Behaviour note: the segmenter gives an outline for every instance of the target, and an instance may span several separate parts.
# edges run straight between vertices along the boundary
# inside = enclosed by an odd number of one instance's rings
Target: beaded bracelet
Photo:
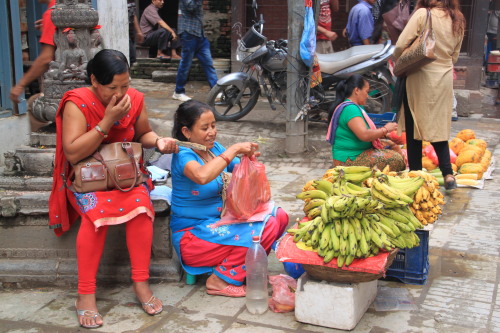
[[[98,125],[97,124],[94,128],[103,138],[107,138],[108,136],[106,132]]]
[[[219,155],[218,156],[220,157],[225,161],[227,165],[229,165],[231,161],[230,162],[229,158],[222,153]]]

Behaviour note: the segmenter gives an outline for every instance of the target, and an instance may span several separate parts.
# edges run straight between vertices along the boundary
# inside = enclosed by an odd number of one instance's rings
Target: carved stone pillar
[[[51,62],[48,70],[44,75],[42,82],[42,95],[33,103],[33,116],[40,121],[54,121],[57,109],[61,98],[66,91],[87,85],[85,81],[87,63],[101,48],[99,30],[95,29],[99,20],[97,11],[92,8],[89,0],[58,0],[55,7],[52,11],[51,18],[57,29],[54,38],[56,47],[55,60]]]

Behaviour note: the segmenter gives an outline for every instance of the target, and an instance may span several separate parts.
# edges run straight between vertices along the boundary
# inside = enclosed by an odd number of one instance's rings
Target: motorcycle
[[[243,62],[240,71],[231,73],[219,79],[208,95],[207,103],[214,108],[215,120],[235,121],[245,116],[254,108],[260,96],[266,96],[272,110],[276,110],[276,103],[285,106],[287,97],[287,67],[290,55],[287,46],[287,40],[281,39],[276,41],[267,39],[262,33],[264,28],[264,21],[261,14],[259,21],[254,24],[238,42],[235,60]],[[330,108],[335,100],[335,88],[339,82],[354,74],[362,74],[370,84],[369,97],[365,110],[370,113],[383,113],[391,110],[392,87],[394,81],[386,63],[395,48],[388,42],[383,44],[355,46],[343,51],[327,54],[317,54],[323,82],[310,89],[310,95],[306,96],[310,82],[308,73],[298,82],[297,95],[295,101],[301,110],[299,114],[309,115],[309,120],[316,120],[325,122]],[[316,115],[317,119],[311,118],[312,114]]]

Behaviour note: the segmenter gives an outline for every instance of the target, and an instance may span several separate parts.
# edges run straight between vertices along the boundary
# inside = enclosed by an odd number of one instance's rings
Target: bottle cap
[[[253,236],[252,239],[254,241],[260,241],[260,236]]]

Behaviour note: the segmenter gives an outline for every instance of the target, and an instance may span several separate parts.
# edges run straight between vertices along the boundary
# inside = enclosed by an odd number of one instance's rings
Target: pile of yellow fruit
[[[481,139],[476,138],[475,132],[470,129],[464,129],[458,133],[456,137],[449,142],[450,147],[457,156],[455,163],[458,172],[457,179],[457,184],[470,185],[477,185],[477,180],[481,179],[491,163],[492,154],[487,148],[487,142]]]

